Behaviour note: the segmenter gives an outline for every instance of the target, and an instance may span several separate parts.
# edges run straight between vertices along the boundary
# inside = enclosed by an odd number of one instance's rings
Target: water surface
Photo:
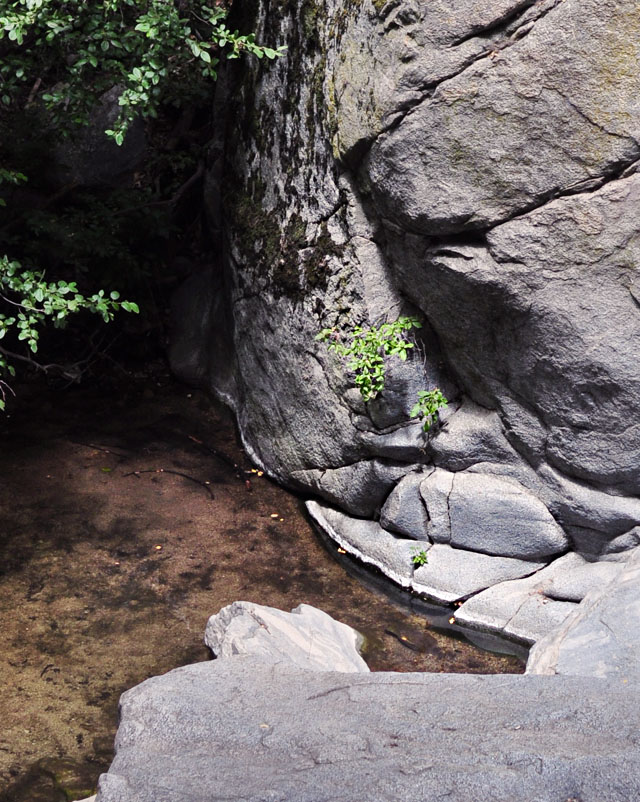
[[[520,673],[524,666],[518,658],[479,650],[463,640],[441,633],[452,611],[428,606],[401,594],[393,601],[376,589],[376,576],[366,573],[366,585],[354,573],[363,573],[353,562],[338,563],[336,547],[325,545],[304,514],[302,501],[263,477],[240,449],[231,413],[205,394],[182,386],[159,371],[131,378],[117,386],[82,386],[55,393],[38,384],[25,389],[13,415],[1,421],[0,472],[0,685],[0,802],[56,802],[88,795],[111,760],[119,694],[136,683],[184,664],[210,658],[201,640],[208,616],[235,600],[247,600],[288,610],[305,601],[360,630],[367,638],[366,658],[372,670],[452,672]]]

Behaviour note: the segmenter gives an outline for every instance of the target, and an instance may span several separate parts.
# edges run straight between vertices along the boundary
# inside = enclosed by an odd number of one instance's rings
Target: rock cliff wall
[[[259,463],[281,481],[329,503],[312,508],[314,516],[334,537],[400,582],[446,601],[471,599],[468,618],[532,642],[565,617],[582,596],[544,595],[562,571],[577,570],[599,582],[593,561],[614,561],[640,541],[640,304],[640,174],[640,3],[633,0],[458,0],[424,3],[407,0],[286,0],[259,5],[252,19],[264,40],[289,46],[287,58],[227,78],[220,139],[211,150],[210,209],[223,220],[220,265],[190,281],[176,300],[177,333],[171,350],[174,367],[183,377],[211,387],[235,407],[244,441]],[[364,405],[341,361],[313,338],[322,328],[377,324],[402,314],[418,314],[424,325],[407,362],[389,362],[386,388],[379,398]],[[407,418],[417,391],[439,386],[451,402],[441,425],[426,442],[418,423]],[[412,539],[432,554],[431,564],[414,570],[409,557]],[[484,596],[498,593],[500,616],[480,616]]]

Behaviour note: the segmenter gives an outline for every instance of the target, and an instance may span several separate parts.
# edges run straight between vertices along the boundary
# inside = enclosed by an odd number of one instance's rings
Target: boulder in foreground
[[[578,677],[452,675],[383,673],[355,674],[304,671],[294,666],[274,665],[254,657],[238,657],[188,666],[149,680],[122,695],[115,761],[99,783],[98,802],[309,802],[413,802],[445,798],[450,802],[489,800],[495,802],[556,802],[574,799],[584,802],[626,802],[640,798],[640,754],[637,745],[640,717],[637,686],[614,680]]]

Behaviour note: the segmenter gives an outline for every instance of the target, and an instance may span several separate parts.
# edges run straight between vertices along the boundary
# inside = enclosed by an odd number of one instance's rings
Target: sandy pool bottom
[[[127,383],[126,389],[113,394],[98,386],[71,388],[55,394],[38,385],[24,391],[17,411],[0,423],[0,618],[0,718],[0,802],[55,802],[88,796],[110,761],[120,692],[150,677],[186,663],[210,659],[201,639],[208,616],[233,601],[243,599],[288,610],[305,601],[360,630],[368,639],[367,661],[373,670],[502,673],[520,673],[524,668],[517,658],[483,652],[433,629],[428,618],[409,613],[349,575],[319,539],[305,515],[301,501],[260,475],[240,448],[231,413],[206,395],[159,375]]]

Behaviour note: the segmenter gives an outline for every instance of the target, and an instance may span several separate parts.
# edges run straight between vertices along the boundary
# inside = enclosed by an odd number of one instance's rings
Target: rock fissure
[[[640,144],[637,139],[629,135],[624,135],[608,129],[603,124],[596,121],[591,117],[575,102],[558,88],[551,86],[544,86],[545,91],[553,92],[560,96],[566,104],[589,124],[608,136],[617,138],[632,142],[638,148],[640,148]],[[638,155],[637,153],[631,162],[636,161]],[[625,168],[629,166],[628,163]]]
[[[606,622],[602,616],[598,616],[598,621],[611,635],[613,637],[614,641],[619,642],[618,633]]]
[[[480,52],[463,59],[451,72],[445,72],[436,79],[427,81],[414,87],[417,95],[390,109],[385,116],[390,118],[388,123],[379,126],[371,137],[362,140],[347,154],[346,161],[354,173],[357,173],[374,143],[382,136],[395,130],[419,107],[432,99],[435,93],[443,84],[461,75],[470,68],[487,58],[494,59],[498,53],[523,40],[534,28],[535,24],[558,6],[564,0],[553,0],[540,4],[545,7],[532,19],[528,20],[522,27],[509,32],[513,24],[512,18],[516,19],[526,14],[538,2],[527,2],[519,6],[520,10],[509,13],[499,20],[460,38],[449,45],[449,49],[454,49],[465,43],[482,38],[482,34],[495,30],[495,33],[509,33],[506,41],[493,42]]]
[[[349,684],[340,686],[328,689],[319,693],[313,694],[307,697],[307,700],[314,701],[318,699],[325,698],[329,696],[343,691],[348,691],[352,688]],[[346,695],[350,702],[351,700],[349,694],[347,693]]]
[[[507,11],[504,15],[484,27],[478,28],[468,34],[453,41],[449,47],[458,47],[471,39],[493,33],[508,33],[511,29],[510,39],[520,39],[529,33],[534,24],[545,16],[557,6],[563,0],[549,0],[541,2],[537,0],[525,0],[511,10]],[[530,11],[534,12],[529,19],[525,19]],[[509,43],[503,43],[500,47],[507,47]],[[536,14],[535,6],[540,6]],[[526,26],[526,30],[522,30]]]
[[[557,200],[577,196],[586,196],[595,195],[604,187],[625,178],[629,175],[628,171],[638,165],[637,154],[630,159],[625,161],[619,165],[613,165],[609,171],[588,178],[578,182],[570,187],[545,194],[529,205],[517,210],[511,215],[506,216],[481,231],[485,236],[506,224],[521,219],[526,219],[530,214],[542,210],[550,204]],[[561,145],[557,146],[562,150]],[[635,139],[631,140],[636,143]],[[496,261],[500,261],[497,257]]]
[[[449,541],[451,544],[452,532],[451,507],[451,496],[454,491],[454,487],[457,473],[453,472],[451,478],[451,482],[450,487],[446,494],[446,504],[448,524]]]

